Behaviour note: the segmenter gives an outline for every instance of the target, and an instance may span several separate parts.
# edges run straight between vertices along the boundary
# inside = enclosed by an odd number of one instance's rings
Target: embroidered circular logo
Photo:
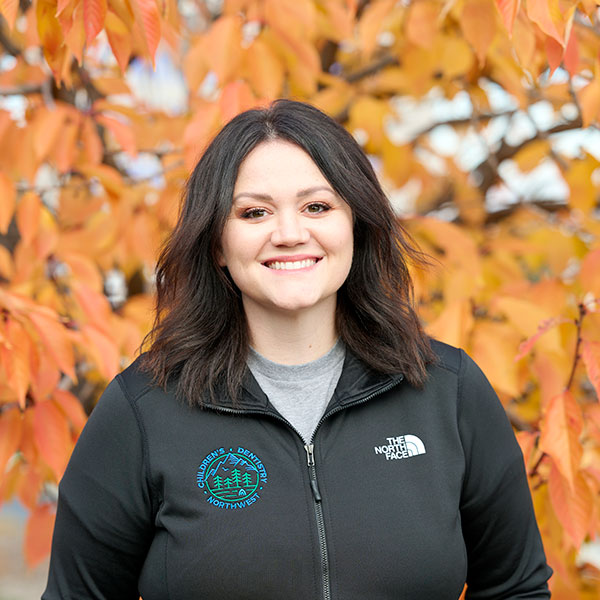
[[[207,502],[219,508],[230,509],[239,509],[249,506],[258,500],[263,489],[267,482],[267,472],[261,460],[252,452],[239,446],[235,448],[218,448],[209,453],[201,462],[197,472],[197,486],[204,491]]]

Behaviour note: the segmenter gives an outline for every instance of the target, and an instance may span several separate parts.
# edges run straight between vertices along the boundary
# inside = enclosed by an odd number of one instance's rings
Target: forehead
[[[258,188],[270,187],[279,188],[299,186],[304,187],[311,185],[321,185],[332,187],[308,154],[300,147],[287,141],[277,140],[272,140],[259,144],[248,154],[239,167],[234,192],[245,191],[247,187]],[[261,191],[259,188],[251,191]]]

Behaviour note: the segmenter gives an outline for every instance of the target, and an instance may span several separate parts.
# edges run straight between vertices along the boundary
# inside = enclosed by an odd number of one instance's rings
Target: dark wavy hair
[[[338,123],[311,105],[289,100],[278,100],[265,109],[250,110],[236,116],[218,134],[206,149],[189,178],[176,226],[163,247],[157,263],[155,321],[142,345],[151,344],[140,358],[142,369],[152,374],[154,384],[164,387],[176,380],[176,394],[193,406],[211,402],[218,392],[227,391],[233,401],[239,398],[249,345],[249,334],[240,294],[225,268],[219,267],[217,260],[222,232],[230,211],[238,170],[245,157],[260,143],[276,139],[294,143],[308,154],[334,189],[350,206],[354,220],[354,254],[349,276],[337,293],[336,325],[338,334],[349,350],[377,372],[402,373],[411,384],[421,386],[426,378],[426,365],[434,360],[434,355],[413,306],[412,285],[407,262],[422,264],[427,260],[416,248],[397,220],[368,159],[351,135]]]

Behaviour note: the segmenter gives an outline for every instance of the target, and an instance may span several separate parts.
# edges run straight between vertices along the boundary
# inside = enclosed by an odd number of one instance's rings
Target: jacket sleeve
[[[133,405],[123,392],[117,377],[106,389],[89,419],[77,443],[63,478],[60,483],[56,522],[53,536],[48,583],[41,600],[102,599],[138,600],[138,579],[153,533],[151,498],[149,489],[144,436]]]
[[[462,356],[459,377],[459,429],[465,454],[466,468],[461,500],[462,527],[468,555],[466,600],[550,599],[547,582],[552,572],[547,564],[533,509],[521,452],[503,408],[491,386],[479,368],[465,353],[461,352]]]

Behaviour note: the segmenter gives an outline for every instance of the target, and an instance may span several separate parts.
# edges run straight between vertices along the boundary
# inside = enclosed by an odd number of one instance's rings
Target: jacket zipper
[[[329,561],[326,537],[320,491],[318,487],[314,457],[314,446],[312,443],[304,446],[307,456],[307,460],[310,476],[310,486],[313,494],[315,515],[317,524],[317,529],[320,549],[323,596],[324,600],[331,600],[331,591],[329,575]]]
[[[322,499],[318,485],[314,455],[314,440],[317,430],[326,418],[346,408],[364,403],[389,390],[403,380],[403,375],[398,378],[367,396],[349,403],[343,406],[339,406],[322,416],[315,428],[309,444],[303,445],[307,455],[307,462],[309,470],[309,480],[314,502],[314,506],[320,551],[323,596],[323,600],[331,600],[331,594],[329,558],[322,506]],[[270,416],[284,423],[289,427],[303,440],[302,436],[295,427],[283,417],[269,411],[253,409],[240,410],[212,405],[211,408],[231,413],[240,414],[256,413]]]

